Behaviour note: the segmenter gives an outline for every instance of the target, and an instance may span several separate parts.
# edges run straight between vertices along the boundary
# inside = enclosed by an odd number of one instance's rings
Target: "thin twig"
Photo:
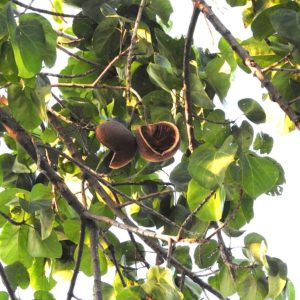
[[[263,67],[261,71],[264,73],[268,72],[270,70],[275,67],[276,67],[282,63],[287,61],[291,55],[291,52],[288,53],[288,54],[276,62],[275,62],[264,68]]]
[[[191,95],[190,76],[190,56],[194,32],[198,18],[200,12],[196,5],[194,5],[193,13],[190,22],[186,39],[185,40],[184,50],[183,65],[183,82],[184,102],[185,120],[186,124],[186,128],[188,140],[188,148],[190,153],[192,153],[196,147],[196,140],[194,135],[194,131],[192,113]]]
[[[3,266],[1,262],[0,263],[0,276],[7,291],[9,295],[11,300],[18,300],[10,283],[6,274]]]
[[[150,265],[146,260],[143,254],[138,246],[138,245],[132,232],[128,231],[129,236],[139,256],[138,258],[142,260],[142,261],[148,270],[150,267]]]
[[[179,231],[178,232],[177,236],[177,240],[180,240],[181,238],[182,232],[184,227],[188,225],[192,220],[192,219],[202,208],[209,200],[211,197],[216,191],[217,190],[214,190],[210,192],[203,201],[201,201],[197,207],[192,211],[184,221],[181,226]]]
[[[232,254],[230,250],[226,246],[221,232],[219,231],[217,232],[218,244],[219,244],[220,254],[224,263],[229,269],[229,271],[233,280],[235,280],[236,275],[236,271],[237,265],[233,264],[232,261]]]
[[[127,285],[123,275],[120,269],[119,264],[116,258],[115,252],[115,248],[114,247],[104,235],[101,236],[108,245],[108,249],[110,253],[111,257],[111,259],[116,269],[116,271],[119,276],[123,287],[126,287]]]
[[[69,75],[65,74],[61,74],[45,72],[39,74],[41,74],[52,77],[63,78],[69,79],[76,78],[80,78],[85,77],[89,75],[98,71],[98,68],[94,68],[89,70],[88,71],[76,74]]]
[[[168,267],[166,268],[170,268],[171,264],[171,260],[173,249],[173,241],[170,239],[169,238],[168,245],[167,260],[166,266]]]
[[[65,48],[58,44],[57,45],[56,47],[60,50],[64,52],[70,56],[80,61],[82,61],[94,67],[102,67],[102,65],[98,63],[85,58],[86,57],[83,57],[75,53],[73,53]]]
[[[66,300],[71,300],[74,296],[74,290],[76,283],[77,277],[79,273],[80,266],[83,252],[84,241],[85,237],[86,227],[85,221],[81,219],[80,237],[78,245],[78,252],[77,257],[70,284],[70,286],[68,291]]]
[[[137,37],[137,33],[139,25],[141,21],[142,15],[146,1],[145,0],[141,0],[138,12],[134,26],[134,28],[132,33],[131,42],[129,48],[127,60],[126,80],[127,92],[128,101],[130,99],[131,85],[131,66],[133,58],[133,53],[134,47],[136,43]]]
[[[116,61],[117,61],[129,51],[129,48],[126,49],[120,53],[110,61],[110,62],[104,69],[94,82],[91,84],[93,88],[94,87],[95,87],[104,76],[110,69]]]
[[[92,262],[94,278],[94,284],[93,288],[94,300],[103,300],[102,296],[101,285],[102,287],[100,268],[100,262],[98,252],[99,235],[99,231],[98,227],[94,224],[93,224],[89,226],[90,234],[90,250]]]
[[[86,18],[88,17],[84,16],[69,14],[55,12],[43,9],[30,6],[31,5],[24,4],[21,2],[17,0],[12,0],[12,2],[24,8],[34,11],[50,15],[63,17],[78,18]]]
[[[26,220],[20,221],[16,221],[12,219],[4,213],[5,212],[0,211],[0,215],[10,223],[13,225],[14,225],[18,226],[26,224]]]
[[[253,58],[249,54],[238,42],[233,36],[230,32],[223,24],[206,3],[206,1],[202,0],[196,0],[195,5],[207,18],[212,24],[216,30],[220,33],[246,65],[258,79],[261,83],[263,87],[267,89],[270,99],[278,104],[280,107],[291,120],[300,131],[300,117],[292,109],[283,98],[276,88],[264,74],[259,66]]]

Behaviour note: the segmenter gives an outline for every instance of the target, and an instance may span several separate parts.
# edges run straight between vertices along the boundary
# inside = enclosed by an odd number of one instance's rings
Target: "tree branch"
[[[78,252],[76,261],[71,280],[69,289],[67,295],[67,300],[71,300],[74,296],[74,290],[76,282],[80,267],[83,251],[84,242],[86,229],[86,225],[84,220],[82,218],[81,220],[80,237],[78,245]]]
[[[131,66],[133,58],[133,53],[134,47],[136,43],[137,37],[137,33],[139,25],[140,24],[143,11],[146,2],[145,0],[141,0],[141,1],[136,19],[132,35],[131,40],[131,42],[128,51],[127,63],[126,78],[127,94],[128,98],[130,98],[131,86]]]
[[[89,227],[90,231],[90,250],[92,262],[94,278],[94,287],[93,285],[94,300],[102,300],[102,293],[101,288],[102,284],[101,281],[100,262],[98,252],[99,233],[99,229],[98,226],[94,223],[90,223]]]
[[[222,23],[207,4],[204,0],[197,0],[194,5],[204,14],[214,27],[224,38],[229,44],[232,48],[243,61],[244,63],[252,72],[258,79],[261,83],[263,87],[265,87],[268,92],[270,99],[278,104],[280,107],[291,120],[300,131],[300,118],[291,108],[286,102],[280,94],[276,88],[264,74],[259,66],[255,61],[249,54],[238,42],[233,36],[230,32]]]
[[[0,263],[0,276],[5,287],[9,295],[11,300],[18,300],[16,296],[15,295],[14,291],[8,279],[3,266],[1,262]]]
[[[192,153],[196,147],[196,140],[194,134],[193,120],[192,113],[191,97],[190,74],[190,55],[191,51],[194,32],[200,11],[195,4],[194,6],[193,12],[188,30],[187,36],[185,40],[184,50],[183,65],[183,82],[184,102],[185,120],[188,139],[188,148],[190,153]]]

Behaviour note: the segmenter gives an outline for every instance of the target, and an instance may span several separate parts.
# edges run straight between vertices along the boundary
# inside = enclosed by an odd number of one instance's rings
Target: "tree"
[[[196,0],[186,37],[174,38],[167,34],[172,7],[169,0],[106,0],[53,0],[53,12],[16,1],[0,0],[0,59],[1,105],[0,109],[1,139],[6,147],[0,157],[0,216],[0,275],[7,290],[0,292],[0,299],[17,299],[15,289],[31,286],[34,290],[34,299],[54,299],[51,290],[56,286],[55,273],[66,270],[70,276],[70,287],[66,299],[77,299],[74,290],[78,273],[82,272],[94,280],[94,299],[198,299],[212,293],[217,299],[227,299],[236,293],[242,299],[295,299],[294,286],[288,278],[286,264],[279,258],[268,256],[266,239],[258,233],[246,233],[241,229],[254,218],[253,203],[261,194],[280,195],[285,180],[282,166],[268,155],[272,151],[273,138],[259,130],[259,124],[265,122],[266,115],[260,103],[250,98],[242,99],[237,103],[244,115],[243,121],[226,118],[223,110],[215,108],[216,99],[224,101],[237,68],[253,74],[265,89],[267,101],[275,101],[285,113],[287,130],[300,129],[299,82],[299,4],[294,1],[266,1],[226,0],[230,6],[245,6],[243,19],[246,26],[251,26],[253,37],[244,41],[237,41],[204,1]],[[193,34],[199,14],[203,14],[222,37],[219,42],[219,52],[215,53],[193,46]],[[57,73],[49,73],[63,52],[68,55],[68,63]],[[242,252],[237,253],[230,248],[229,239],[240,239]],[[109,268],[114,268],[115,276],[108,281],[102,278]],[[173,168],[168,179],[161,171],[171,164]],[[70,181],[80,188],[80,193],[71,190]],[[179,136],[181,141],[176,161],[173,156],[178,146]],[[71,27],[64,25],[65,20],[71,20]]]

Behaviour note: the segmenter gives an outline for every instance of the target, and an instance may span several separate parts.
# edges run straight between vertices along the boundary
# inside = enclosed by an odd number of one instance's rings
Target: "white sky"
[[[297,217],[300,209],[298,192],[297,190],[299,166],[298,155],[300,147],[300,134],[298,131],[287,135],[280,134],[276,124],[278,120],[282,115],[281,111],[274,103],[265,103],[263,104],[268,114],[268,121],[266,125],[260,126],[259,131],[265,131],[274,137],[274,147],[270,156],[276,159],[284,167],[287,183],[284,187],[284,194],[280,197],[273,197],[263,196],[256,200],[255,205],[255,216],[252,222],[246,227],[247,233],[252,232],[257,232],[263,235],[266,239],[269,246],[269,250],[268,254],[279,258],[288,264],[288,273],[297,288],[300,288],[300,279],[298,270],[299,262],[299,246]],[[250,75],[239,72],[229,94],[226,99],[227,103],[226,107],[227,115],[231,120],[241,115],[240,111],[237,107],[236,102],[245,97],[251,97],[259,101],[261,93],[260,82]],[[242,38],[246,36],[248,31],[243,29],[243,25],[241,21],[241,11],[238,7],[233,15],[230,7],[230,14],[227,6],[219,3],[223,3],[226,1],[211,1],[212,8],[232,33],[236,37]],[[178,36],[182,34],[186,34],[192,11],[192,5],[190,0],[171,0],[174,9],[174,13],[172,17],[173,23],[173,27],[171,34]],[[215,34],[212,25],[208,26],[208,22],[200,15],[194,38],[196,45],[203,47],[216,48],[218,43],[218,35]],[[78,282],[82,283],[76,289],[76,296],[85,300],[92,299],[92,279],[87,281],[82,277]],[[58,298],[59,295],[65,297],[68,284],[61,282],[55,293]],[[22,292],[19,294],[24,300],[27,294]],[[36,6],[39,1],[35,1]],[[242,245],[242,239],[239,244]]]

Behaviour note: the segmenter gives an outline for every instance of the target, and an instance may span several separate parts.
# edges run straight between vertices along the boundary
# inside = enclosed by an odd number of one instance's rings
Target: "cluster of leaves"
[[[207,240],[196,247],[174,245],[171,255],[189,270],[214,270],[206,279],[212,289],[227,297],[237,293],[242,300],[255,299],[294,299],[293,285],[288,279],[286,266],[280,259],[268,256],[266,240],[256,232],[244,236],[243,256],[234,255],[224,244],[222,234],[232,238],[240,237],[244,232],[242,228],[254,217],[253,204],[255,199],[265,193],[272,195],[280,194],[284,180],[284,172],[279,164],[269,156],[273,145],[272,137],[262,132],[255,134],[255,124],[265,123],[266,115],[259,103],[253,99],[241,99],[237,104],[246,117],[239,123],[228,120],[223,110],[215,108],[214,98],[225,99],[237,66],[249,72],[224,38],[219,39],[219,53],[209,53],[203,49],[193,48],[190,59],[190,72],[191,112],[198,146],[191,155],[186,155],[189,143],[185,125],[184,100],[182,95],[184,38],[173,38],[166,33],[172,8],[168,0],[146,1],[133,50],[130,85],[133,91],[129,98],[125,92],[127,81],[127,55],[119,55],[132,44],[132,35],[140,4],[139,0],[69,0],[63,2],[73,5],[78,13],[72,19],[72,27],[64,28],[59,37],[46,17],[35,12],[19,13],[12,1],[1,0],[0,5],[0,84],[5,90],[5,97],[1,97],[1,109],[10,114],[34,139],[53,148],[56,152],[48,151],[48,159],[53,169],[67,181],[75,181],[79,187],[84,178],[79,165],[62,155],[69,153],[67,143],[59,137],[57,130],[47,119],[47,111],[51,110],[61,120],[61,128],[72,140],[87,167],[96,171],[105,159],[106,152],[95,138],[94,128],[100,122],[109,118],[130,122],[132,130],[140,124],[167,121],[175,123],[180,130],[181,140],[181,158],[170,174],[170,181],[176,193],[167,193],[170,183],[163,180],[159,170],[173,163],[174,159],[160,163],[147,163],[137,155],[131,164],[119,170],[109,171],[104,177],[105,181],[116,186],[114,190],[107,189],[116,206],[127,202],[125,195],[138,199],[153,194],[151,198],[132,204],[125,212],[138,226],[163,231],[165,235],[176,236],[187,219],[192,216],[191,222],[187,222],[180,238],[188,239]],[[78,254],[80,235],[80,218],[43,173],[39,172],[37,163],[2,126],[1,131],[2,140],[8,152],[0,155],[0,227],[0,257],[13,290],[30,286],[35,290],[34,299],[55,299],[50,291],[56,286],[55,278],[61,271],[71,277]],[[296,112],[300,112],[300,102],[296,100],[300,87],[297,73],[281,71],[286,68],[296,70],[299,59],[299,4],[294,1],[228,1],[231,6],[247,5],[243,13],[244,23],[252,29],[253,37],[240,43],[266,71],[267,76]],[[116,236],[109,225],[100,223],[101,232],[98,251],[101,271],[104,275],[111,266],[121,270],[110,283],[102,283],[103,299],[200,299],[204,286],[199,286],[193,280],[165,267],[151,266],[146,277],[137,270],[148,267],[145,245]],[[87,198],[87,208],[90,213],[115,219],[115,213],[101,196],[91,186],[82,192]],[[58,83],[49,79],[52,74],[45,72],[54,66],[59,57],[56,52],[57,47],[69,49],[70,55],[67,64],[57,75]],[[88,276],[94,275],[89,253],[90,241],[87,236],[84,241],[80,270]],[[90,86],[115,58],[114,63],[95,86]],[[56,11],[62,12],[63,1],[54,1]],[[62,25],[62,17],[57,14],[52,21]],[[8,299],[7,292],[1,292],[0,299]],[[56,96],[54,86],[59,88],[60,97]],[[220,224],[225,225],[211,235]]]

